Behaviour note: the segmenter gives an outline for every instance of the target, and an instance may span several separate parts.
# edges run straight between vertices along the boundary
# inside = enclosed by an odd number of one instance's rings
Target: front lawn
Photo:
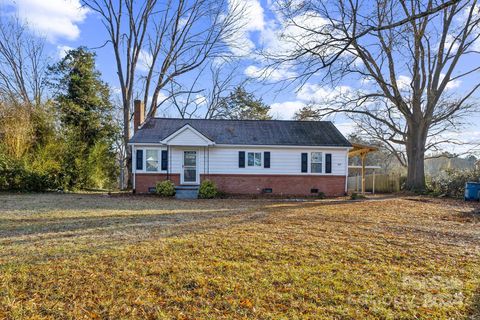
[[[34,194],[22,195],[0,194],[0,318],[17,319],[143,318],[216,319],[289,319],[436,318],[455,319],[480,317],[480,217],[478,204],[418,197],[410,197],[362,202],[293,202],[243,199],[186,201],[164,200],[156,197],[65,194]]]

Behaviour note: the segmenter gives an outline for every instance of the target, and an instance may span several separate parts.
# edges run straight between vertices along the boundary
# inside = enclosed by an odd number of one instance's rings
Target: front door
[[[197,151],[184,151],[183,157],[182,184],[198,184],[197,171]]]

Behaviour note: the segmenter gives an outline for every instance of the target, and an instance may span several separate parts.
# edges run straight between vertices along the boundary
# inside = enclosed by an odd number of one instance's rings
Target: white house
[[[130,142],[132,149],[133,186],[135,191],[141,193],[151,192],[159,181],[169,179],[178,186],[187,185],[199,185],[202,180],[207,179],[214,181],[220,190],[233,194],[248,194],[269,193],[287,195],[312,195],[322,192],[330,196],[343,195],[346,191],[346,179],[348,172],[348,152],[352,146],[330,121],[233,120],[180,119],[164,118],[149,118],[144,123],[140,103],[136,103],[134,118],[135,132]]]

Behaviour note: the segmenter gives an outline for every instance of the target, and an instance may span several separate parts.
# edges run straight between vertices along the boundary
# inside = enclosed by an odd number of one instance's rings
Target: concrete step
[[[179,186],[175,187],[176,193],[175,195],[176,199],[197,199],[198,197],[198,192],[199,186],[197,185],[182,185],[184,186]]]

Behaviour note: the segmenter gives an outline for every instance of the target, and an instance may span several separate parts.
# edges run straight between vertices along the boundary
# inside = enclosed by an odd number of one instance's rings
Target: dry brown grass
[[[377,318],[480,318],[480,221],[477,204],[417,197],[408,197],[367,202],[289,202],[258,200],[175,201],[148,197],[43,194],[39,195],[0,195],[0,318],[15,319],[145,318],[214,319],[248,318],[271,319],[325,318],[346,319]]]

